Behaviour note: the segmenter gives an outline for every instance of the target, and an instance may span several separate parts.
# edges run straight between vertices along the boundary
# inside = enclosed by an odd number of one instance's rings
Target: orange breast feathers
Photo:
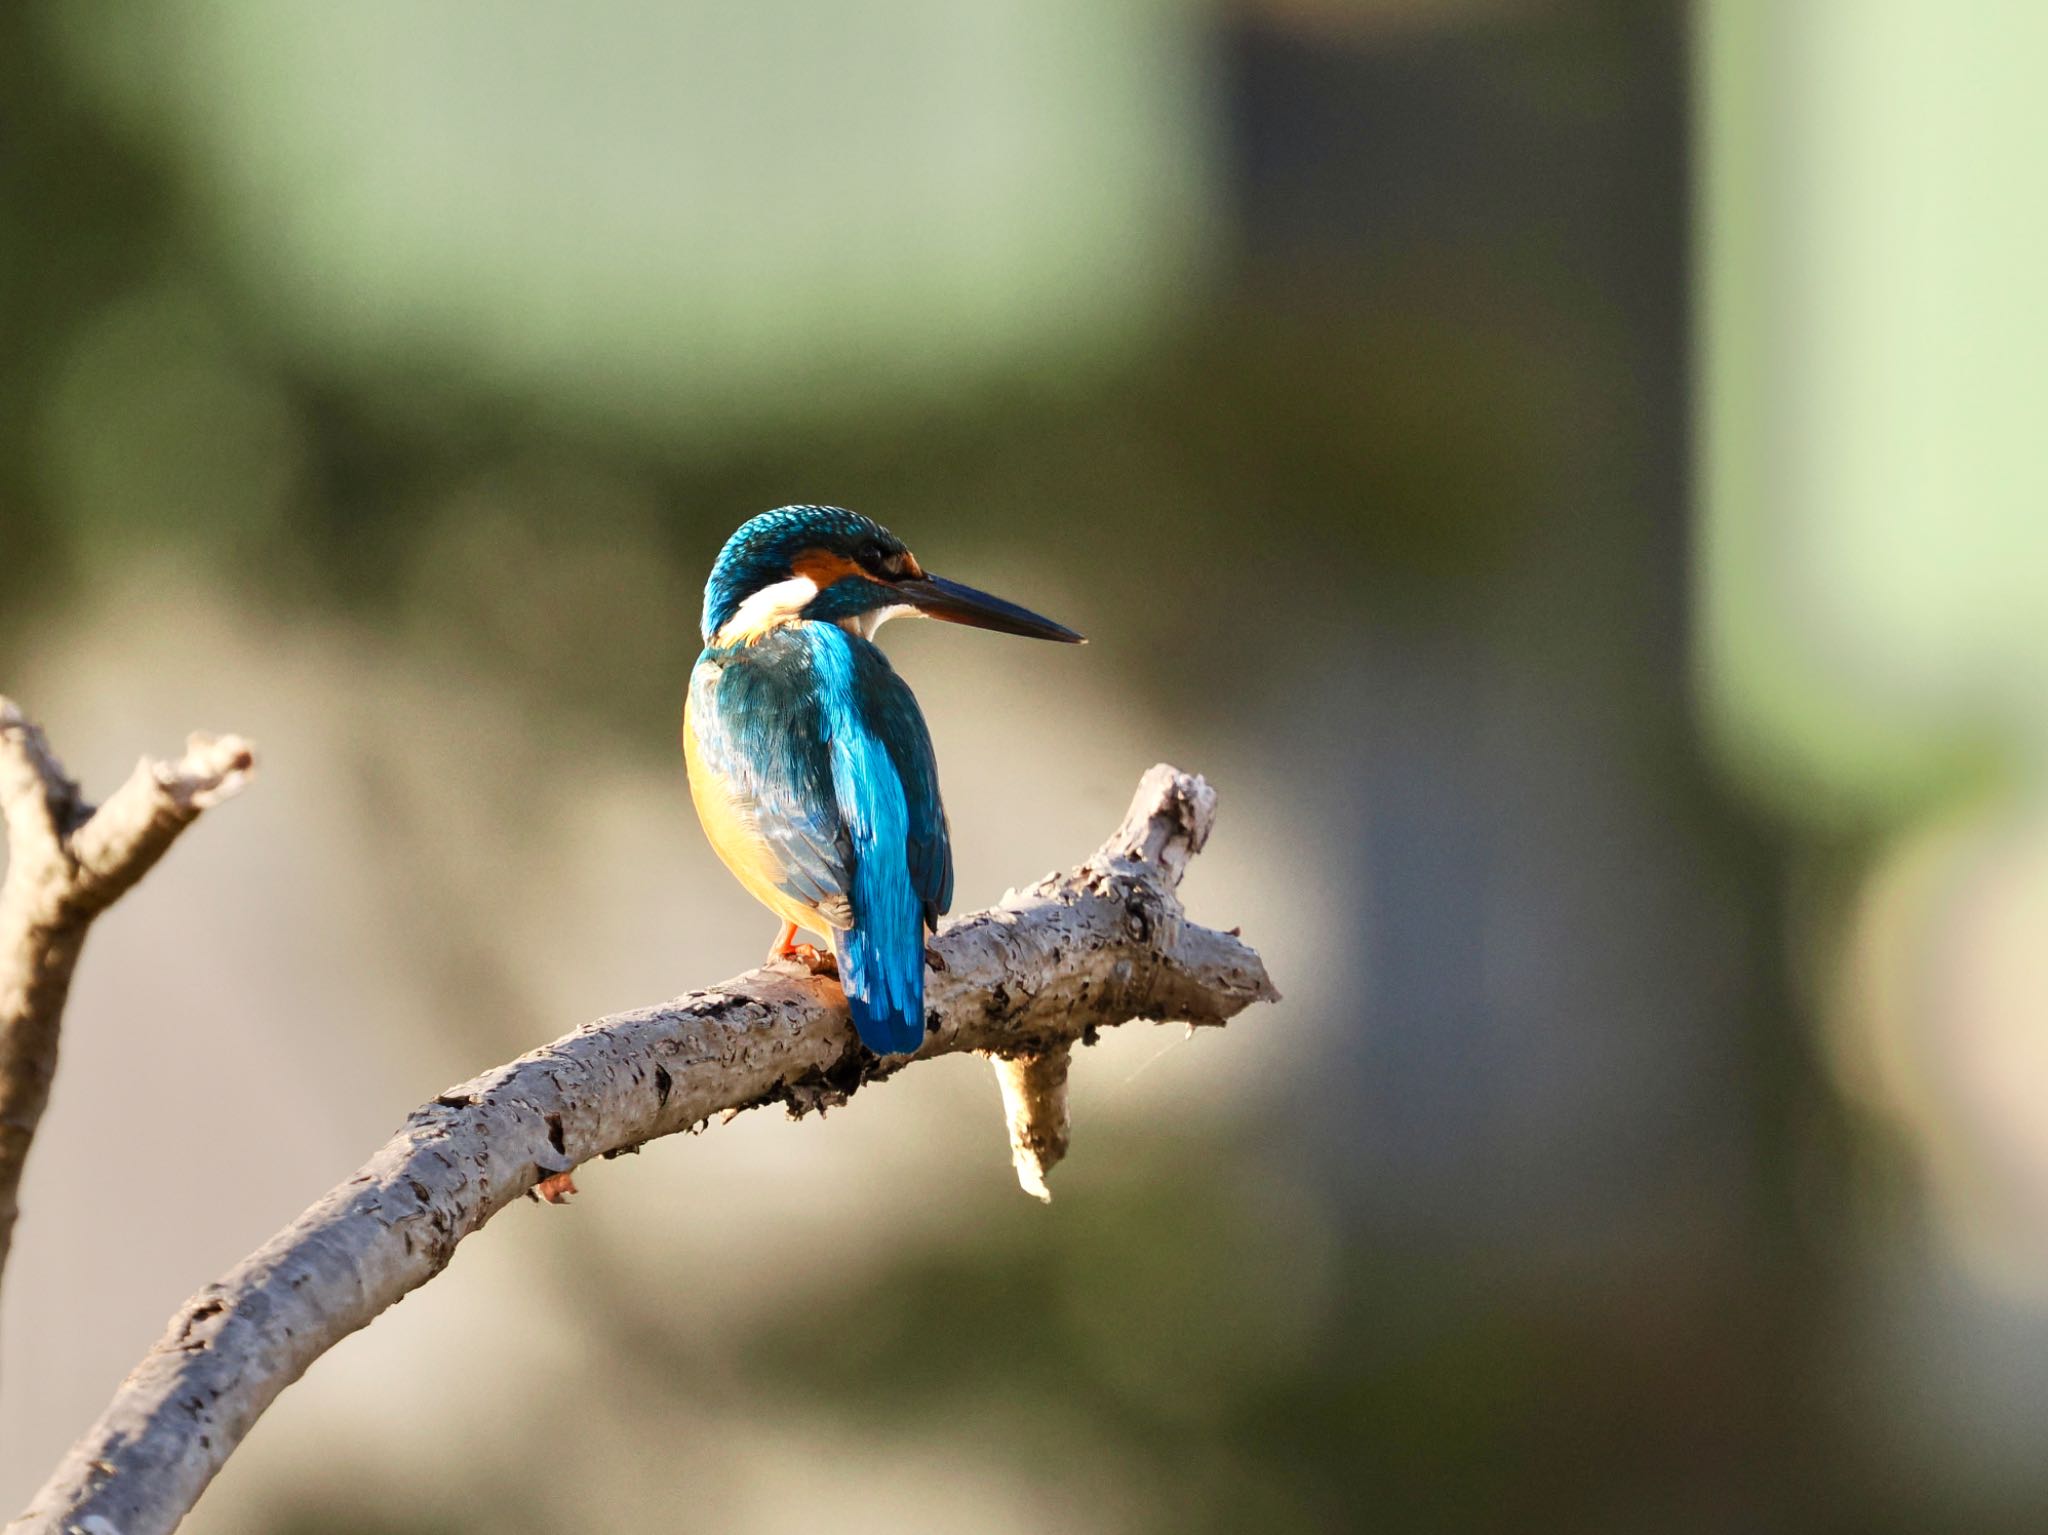
[[[760,831],[753,809],[703,755],[694,726],[694,697],[686,707],[682,736],[689,785],[698,816],[713,849],[743,887],[781,920],[793,923],[829,941],[835,925],[816,908],[779,888],[785,873],[778,855]],[[850,910],[845,921],[838,926],[850,925]]]

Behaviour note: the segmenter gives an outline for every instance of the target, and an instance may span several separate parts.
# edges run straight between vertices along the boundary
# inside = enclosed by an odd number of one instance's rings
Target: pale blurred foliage
[[[1821,0],[1776,7],[1724,0],[1704,12],[1704,429],[1700,660],[1704,703],[1723,755],[1751,792],[1800,823],[1827,825],[1910,809],[1989,754],[2020,756],[2033,782],[2048,774],[2048,625],[2041,622],[2041,582],[2048,569],[2048,462],[2037,449],[2041,357],[2048,352],[2048,182],[2036,173],[2044,111],[2037,64],[2048,51],[2048,8],[1950,5],[1943,0]]]
[[[1197,125],[1207,88],[1195,8],[1186,1],[990,0],[968,7],[927,0],[822,7],[789,0],[734,6],[614,0],[599,11],[532,0],[377,1],[338,7],[177,3],[129,11],[61,12],[67,56],[115,120],[142,134],[171,135],[257,311],[322,370],[400,396],[458,375],[617,430],[731,429],[806,411],[802,385],[851,368],[868,394],[931,402],[995,366],[1111,359],[1186,303],[1208,247],[1212,177]]]
[[[606,1011],[650,1002],[752,965],[774,926],[717,867],[693,824],[678,762],[530,707],[508,683],[438,668],[417,649],[344,622],[254,610],[174,564],[143,564],[33,646],[19,677],[75,771],[105,786],[135,746],[167,747],[193,724],[245,730],[263,752],[252,789],[201,826],[95,936],[69,1012],[62,1077],[33,1161],[8,1294],[0,1499],[17,1504],[159,1330],[172,1307],[349,1172],[414,1106],[444,1086]],[[600,1528],[645,1521],[764,1531],[810,1527],[822,1499],[849,1530],[1115,1528],[1129,1521],[1108,1472],[1072,1457],[1034,1477],[984,1447],[1000,1434],[1000,1392],[948,1434],[847,1430],[843,1415],[768,1406],[735,1351],[764,1329],[828,1315],[907,1243],[933,1244],[1011,1181],[994,1089],[979,1061],[927,1066],[819,1121],[759,1113],[579,1174],[584,1195],[566,1210],[519,1205],[462,1250],[446,1276],[327,1358],[279,1403],[190,1524],[197,1531],[261,1527],[304,1507],[345,1528],[353,1508],[456,1517],[484,1477],[515,1489],[527,1527]],[[929,710],[949,789],[963,911],[1085,854],[1113,825],[1160,729],[1143,709],[1094,685],[1089,656],[900,624],[888,636]],[[1128,1126],[1176,1133],[1262,1111],[1286,1081],[1305,1037],[1271,1016],[1223,1033],[1121,1029],[1079,1061],[1074,1184]],[[1195,909],[1249,924],[1280,974],[1307,974],[1321,849],[1269,815],[1256,780],[1226,780],[1222,830],[1188,882]],[[1262,1244],[1301,1303],[1236,1336],[1256,1350],[1312,1330],[1323,1217],[1276,1188]],[[534,591],[498,578],[519,550],[481,523],[426,584],[443,597],[486,570],[471,599],[531,603]],[[645,1379],[633,1357],[653,1338],[690,1360],[689,1380]],[[1133,1320],[1088,1316],[1112,1356]],[[1127,1292],[1135,1312],[1165,1303],[1155,1275]],[[1017,1193],[1003,1221],[1060,1221]],[[679,697],[688,651],[635,661],[672,672]],[[995,570],[990,584],[1024,591],[1030,576]]]
[[[1839,980],[1831,1037],[1841,1075],[1859,1097],[1905,1132],[1943,1214],[1968,1252],[1993,1276],[2036,1302],[2048,1302],[2048,814],[2039,800],[1969,808],[1923,827],[1886,850],[1858,901]]]

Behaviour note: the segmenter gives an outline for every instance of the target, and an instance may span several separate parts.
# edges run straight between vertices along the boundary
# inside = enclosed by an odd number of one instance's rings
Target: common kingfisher
[[[705,646],[692,672],[682,734],[693,802],[712,846],[741,884],[783,923],[768,958],[823,958],[795,939],[799,927],[828,940],[859,1038],[878,1056],[913,1051],[924,1039],[925,937],[951,905],[952,851],[930,736],[917,702],[872,638],[893,616],[920,615],[1026,637],[1080,643],[1080,634],[986,592],[929,574],[899,538],[866,516],[838,507],[798,505],[763,513],[742,525],[724,545],[707,582],[701,626]]]

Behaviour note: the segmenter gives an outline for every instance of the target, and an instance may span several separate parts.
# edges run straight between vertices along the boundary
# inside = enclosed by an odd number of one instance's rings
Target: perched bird
[[[829,941],[860,1040],[879,1055],[912,1051],[923,1041],[925,936],[950,905],[953,880],[951,849],[930,736],[913,695],[871,640],[888,618],[914,614],[1040,639],[1080,643],[1082,635],[977,589],[929,575],[899,538],[865,516],[835,507],[793,505],[751,518],[725,544],[707,582],[702,624],[705,647],[692,672],[682,734],[693,801],[712,846],[743,886],[783,923],[768,958],[821,958],[794,938],[801,927]]]

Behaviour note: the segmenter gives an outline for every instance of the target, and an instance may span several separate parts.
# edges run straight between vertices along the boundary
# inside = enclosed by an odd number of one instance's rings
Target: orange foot
[[[802,965],[814,975],[837,976],[838,968],[836,955],[828,949],[823,951],[808,942],[791,946],[785,957]]]
[[[550,1204],[566,1204],[570,1196],[579,1192],[569,1171],[549,1175],[534,1186],[533,1192],[542,1200]]]
[[[795,940],[796,924],[786,923],[768,953],[767,963],[772,965],[782,961],[793,961],[815,975],[837,975],[837,957],[829,950],[821,950],[808,942],[800,943]]]

